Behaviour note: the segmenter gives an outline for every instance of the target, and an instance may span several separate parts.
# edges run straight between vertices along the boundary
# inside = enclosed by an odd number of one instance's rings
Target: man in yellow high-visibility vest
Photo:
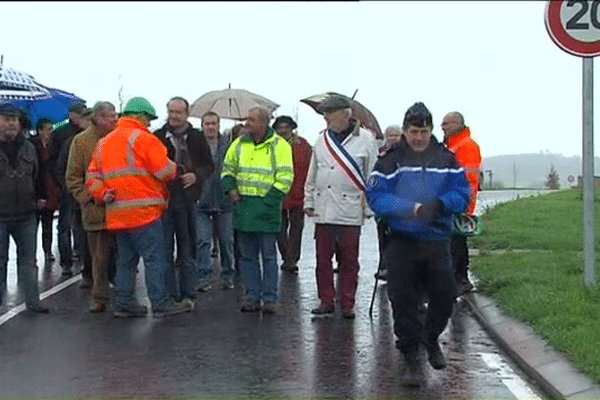
[[[269,126],[270,112],[260,107],[249,110],[245,126],[246,133],[237,138],[230,146],[225,156],[221,175],[224,191],[234,203],[233,225],[238,232],[238,242],[241,255],[240,266],[247,291],[246,297],[241,306],[241,311],[246,312],[258,311],[262,308],[264,312],[272,314],[276,311],[278,275],[276,239],[281,223],[281,203],[291,186],[293,179],[292,151],[290,145]],[[262,259],[262,275],[259,260],[259,253]]]

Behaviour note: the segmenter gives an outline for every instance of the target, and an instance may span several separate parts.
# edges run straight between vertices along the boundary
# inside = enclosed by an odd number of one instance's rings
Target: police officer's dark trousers
[[[455,298],[455,284],[450,252],[450,240],[421,240],[400,234],[392,234],[386,250],[386,257],[389,261],[388,266],[388,296],[392,304],[394,323],[394,332],[398,338],[398,348],[403,352],[428,341],[435,341],[445,328],[452,311]],[[418,307],[423,298],[425,293],[429,301],[424,325],[419,316]]]

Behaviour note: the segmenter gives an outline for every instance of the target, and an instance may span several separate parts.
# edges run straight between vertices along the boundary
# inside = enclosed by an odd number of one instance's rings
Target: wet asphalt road
[[[368,398],[411,397],[432,399],[453,398],[518,398],[520,393],[540,393],[526,382],[524,392],[515,391],[514,384],[528,381],[505,357],[470,314],[466,305],[459,300],[452,318],[440,340],[448,361],[448,367],[440,372],[426,366],[427,386],[420,389],[404,388],[400,382],[404,359],[395,347],[391,324],[391,312],[384,284],[379,285],[372,319],[368,314],[377,263],[377,240],[374,221],[367,221],[361,237],[360,271],[355,320],[345,320],[338,314],[330,318],[313,319],[309,311],[318,304],[314,272],[313,224],[307,219],[299,275],[284,273],[280,275],[280,306],[278,314],[242,313],[238,310],[242,288],[224,292],[216,285],[210,293],[199,293],[195,310],[191,313],[160,319],[116,319],[109,313],[93,315],[87,312],[89,290],[79,289],[79,276],[67,280],[64,289],[47,297],[43,302],[53,310],[47,315],[35,315],[25,311],[9,319],[6,313],[23,300],[16,290],[16,277],[13,245],[11,249],[8,303],[0,308],[0,398],[19,396],[43,398],[54,397],[86,398],[115,396],[136,397],[208,396],[245,398],[249,396],[284,397],[324,397],[335,396]],[[48,269],[40,268],[40,287],[44,292],[64,280],[60,276],[60,268],[56,263]],[[143,289],[143,280],[138,279],[138,288]],[[498,359],[497,364],[490,364],[489,358]]]

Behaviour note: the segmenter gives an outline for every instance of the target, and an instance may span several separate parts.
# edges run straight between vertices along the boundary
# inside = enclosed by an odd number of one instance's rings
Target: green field
[[[484,231],[481,236],[469,239],[470,248],[480,248],[481,256],[471,258],[471,270],[478,280],[478,289],[481,294],[494,298],[508,314],[527,323],[554,348],[561,351],[581,369],[600,383],[600,283],[585,289],[583,281],[582,230],[582,199],[581,190],[569,189],[543,195],[525,198],[497,205],[482,215]],[[595,202],[595,230],[597,236],[600,231],[600,200]],[[507,250],[504,254],[492,254],[488,250]],[[596,239],[596,253],[600,250]],[[524,252],[512,250],[529,250]]]

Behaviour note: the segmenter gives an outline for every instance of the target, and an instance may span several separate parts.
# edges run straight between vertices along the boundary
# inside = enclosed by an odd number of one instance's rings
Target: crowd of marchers
[[[467,275],[469,261],[467,237],[454,229],[454,220],[461,215],[473,215],[479,182],[480,152],[460,112],[450,112],[442,118],[443,143],[432,136],[433,118],[424,103],[416,103],[406,111],[402,124],[387,127],[383,144],[354,117],[347,98],[332,95],[319,105],[327,125],[312,146],[297,133],[297,124],[290,116],[279,116],[272,122],[271,112],[259,107],[249,109],[244,124],[236,125],[228,135],[220,131],[220,116],[210,111],[201,117],[201,129],[194,128],[188,120],[189,104],[183,97],[173,97],[166,103],[168,117],[164,126],[152,133],[148,127],[157,118],[155,108],[143,97],[132,98],[118,115],[112,103],[100,100],[90,109],[82,101],[72,104],[67,122],[57,125],[43,118],[36,122],[36,135],[26,135],[27,113],[9,104],[0,104],[0,305],[6,293],[9,237],[16,243],[19,288],[24,294],[26,309],[38,313],[50,312],[39,300],[36,250],[39,224],[46,268],[58,263],[67,278],[81,265],[82,289],[90,288],[90,313],[113,312],[116,317],[145,317],[150,311],[136,299],[135,284],[139,268],[144,268],[145,282],[154,318],[193,311],[198,292],[214,290],[216,271],[221,290],[243,287],[240,311],[273,314],[278,310],[279,273],[298,273],[305,216],[314,219],[315,260],[303,264],[314,265],[319,303],[311,312],[315,316],[333,316],[338,306],[343,318],[354,319],[359,267],[359,241],[362,225],[374,215],[379,239],[380,260],[376,279],[385,279],[392,308],[397,348],[404,354],[407,366],[404,379],[406,385],[420,385],[424,378],[418,349],[425,349],[432,368],[441,369],[447,365],[437,339],[446,326],[457,297],[473,289]],[[52,253],[53,219],[57,211],[57,257]],[[336,292],[334,273],[339,273]]]

